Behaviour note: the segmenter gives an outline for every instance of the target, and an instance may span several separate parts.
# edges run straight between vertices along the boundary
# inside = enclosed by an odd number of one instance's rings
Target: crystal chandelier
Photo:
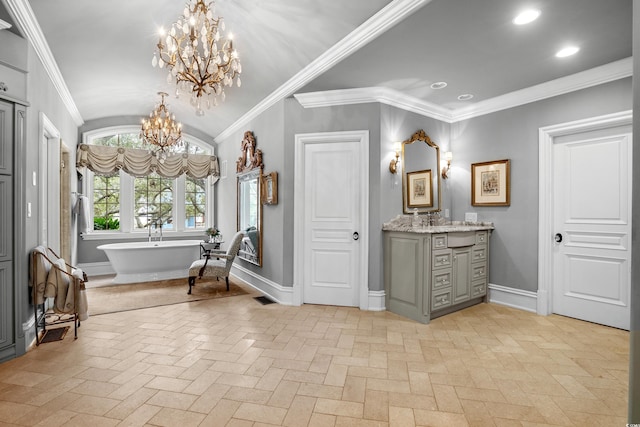
[[[167,35],[161,28],[159,41],[152,62],[152,66],[167,67],[169,71],[167,78],[168,84],[175,80],[177,97],[182,93],[191,93],[191,103],[196,109],[196,114],[200,116],[204,115],[203,105],[209,108],[216,105],[218,96],[223,102],[225,98],[224,86],[231,87],[235,79],[237,86],[241,86],[240,74],[241,66],[237,53],[233,48],[232,37],[230,33],[227,38],[223,38],[221,32],[226,29],[222,17],[214,18],[214,1],[206,5],[203,0],[190,0],[178,21],[173,24]]]
[[[169,95],[164,92],[157,92],[161,97],[161,101],[150,114],[148,119],[143,119],[141,132],[140,136],[145,144],[149,144],[159,156],[162,163],[166,158],[168,153],[172,152],[177,147],[183,147],[184,143],[182,140],[182,124],[175,122],[175,115],[171,115],[164,101],[164,97]]]

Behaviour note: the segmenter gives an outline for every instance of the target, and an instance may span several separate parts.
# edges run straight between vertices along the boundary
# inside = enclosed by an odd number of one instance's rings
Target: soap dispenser
[[[412,221],[412,228],[417,229],[423,228],[422,227],[422,219],[419,217],[417,208],[415,209],[414,209]]]

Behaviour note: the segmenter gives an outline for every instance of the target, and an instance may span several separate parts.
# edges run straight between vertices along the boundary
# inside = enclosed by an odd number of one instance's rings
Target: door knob
[[[558,243],[562,242],[563,238],[562,234],[560,233],[556,233],[554,239],[556,243]]]
[[[357,241],[359,238],[359,234],[358,232],[354,232],[353,235],[353,240]]]

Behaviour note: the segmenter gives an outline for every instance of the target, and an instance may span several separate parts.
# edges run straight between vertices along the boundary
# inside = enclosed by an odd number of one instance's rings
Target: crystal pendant
[[[157,59],[155,52],[152,60],[152,66],[155,67],[156,67],[158,62]]]

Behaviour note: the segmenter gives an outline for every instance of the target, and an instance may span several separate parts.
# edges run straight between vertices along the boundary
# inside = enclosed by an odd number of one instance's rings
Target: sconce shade
[[[444,165],[441,172],[442,179],[448,179],[448,174],[451,166],[452,156],[452,151],[448,151],[444,153],[444,159],[447,163],[445,167]]]
[[[399,157],[400,157],[401,143],[399,142],[394,143],[395,158],[391,160],[389,167],[389,169],[392,174],[396,174],[398,170],[398,167],[400,162]]]

